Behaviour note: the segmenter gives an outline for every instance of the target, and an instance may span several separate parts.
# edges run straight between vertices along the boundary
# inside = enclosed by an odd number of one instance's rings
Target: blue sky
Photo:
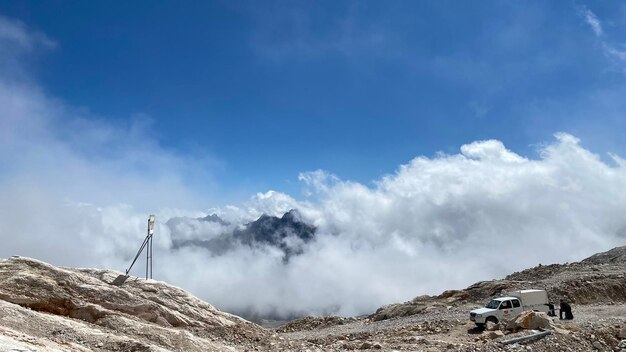
[[[199,1],[185,3],[142,1],[133,2],[1,1],[0,14],[44,35],[56,44],[27,57],[27,68],[43,91],[91,119],[122,125],[141,120],[162,150],[206,161],[204,172],[188,179],[197,190],[227,201],[247,198],[254,192],[272,189],[298,195],[301,185],[297,180],[300,172],[323,169],[343,179],[369,183],[419,155],[433,156],[438,152],[457,153],[462,144],[485,139],[498,139],[516,153],[535,158],[537,145],[551,141],[555,132],[568,132],[580,138],[585,147],[604,156],[608,152],[625,155],[624,133],[626,126],[626,5],[616,2],[541,1],[505,2],[394,1],[390,2],[340,1],[263,2]]]

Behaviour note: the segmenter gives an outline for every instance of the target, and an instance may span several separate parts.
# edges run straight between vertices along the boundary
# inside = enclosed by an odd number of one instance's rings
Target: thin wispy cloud
[[[3,75],[5,80],[12,79],[19,79],[23,80],[28,78],[27,67],[27,63],[37,57],[38,52],[54,49],[58,44],[43,33],[27,29],[23,23],[0,15],[0,54],[0,74]]]
[[[268,7],[250,9],[249,14],[255,21],[256,27],[251,39],[251,44],[257,55],[274,60],[280,60],[297,58],[316,59],[330,55],[338,55],[348,57],[363,57],[367,56],[391,58],[401,56],[402,49],[397,40],[398,34],[376,23],[364,22],[358,16],[359,6],[352,6],[343,13],[338,13],[325,20],[323,26],[319,28],[319,23],[316,19],[316,11],[305,6],[298,5],[278,8]]]
[[[603,35],[603,31],[602,24],[598,18],[592,11],[585,7],[581,7],[583,8],[581,10],[585,20],[595,34],[595,35],[599,37]]]
[[[611,66],[610,69],[623,74],[626,75],[626,51],[623,51],[611,46],[607,45],[604,48],[604,52],[607,57],[611,62]]]
[[[596,15],[596,14],[589,9],[583,6],[580,11],[585,21],[599,41],[604,54],[611,62],[614,68],[626,75],[626,50],[619,49],[622,45],[610,43],[606,37],[601,20]]]
[[[626,73],[626,66],[622,66],[622,65],[626,65],[626,50],[621,50],[617,48],[606,43],[603,43],[603,47],[606,54],[609,58],[613,59],[615,63],[619,64],[621,69],[624,70],[625,75]]]

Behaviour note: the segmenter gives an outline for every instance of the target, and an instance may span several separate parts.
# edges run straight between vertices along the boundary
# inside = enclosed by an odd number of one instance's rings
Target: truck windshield
[[[492,300],[484,307],[491,309],[497,309],[501,302],[497,300]]]

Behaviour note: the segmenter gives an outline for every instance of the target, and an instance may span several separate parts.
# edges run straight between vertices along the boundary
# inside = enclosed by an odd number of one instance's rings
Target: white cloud
[[[56,46],[56,43],[43,34],[38,32],[27,30],[25,25],[18,21],[1,16],[0,17],[0,40],[3,44],[1,45],[11,46],[15,49],[18,49],[24,51],[32,51],[41,46],[48,47],[52,47]]]
[[[507,150],[501,142],[496,140],[489,140],[485,141],[474,142],[470,144],[464,145],[460,148],[463,155],[470,158],[483,159],[499,160],[503,162],[516,163],[520,163],[526,160],[518,155]]]
[[[209,301],[231,311],[240,312],[248,310],[264,314],[360,314],[370,312],[382,304],[406,300],[423,293],[434,294],[450,288],[460,288],[477,280],[501,277],[513,271],[542,263],[573,261],[623,243],[626,239],[626,222],[621,215],[626,211],[626,197],[620,191],[626,184],[626,170],[623,165],[611,166],[581,146],[577,137],[562,133],[556,135],[556,141],[542,147],[536,160],[522,157],[506,149],[501,142],[493,140],[474,142],[461,147],[462,154],[419,157],[400,167],[396,173],[381,178],[374,187],[337,179],[320,171],[303,175],[302,179],[319,188],[316,202],[296,203],[304,218],[318,226],[318,238],[306,247],[304,254],[290,258],[288,265],[282,262],[282,253],[274,249],[241,247],[223,256],[213,257],[201,250],[185,252],[186,266],[171,266],[166,269],[168,278],[201,293]],[[183,272],[190,273],[194,280],[179,279]],[[193,255],[204,266],[193,265]],[[253,206],[262,206],[264,199],[258,199]],[[174,252],[169,260],[177,260]]]
[[[605,51],[607,55],[608,56],[620,62],[626,62],[626,51],[620,50],[607,44],[603,45]]]
[[[156,209],[168,207],[188,208],[198,204],[196,195],[183,184],[188,174],[197,174],[204,165],[161,148],[156,140],[151,137],[145,117],[137,116],[116,125],[72,107],[43,93],[23,63],[22,56],[53,44],[45,35],[31,32],[22,23],[0,17],[0,57],[17,71],[0,69],[0,210],[0,234],[3,244],[0,248],[0,257],[14,254],[29,255],[65,265],[102,265],[106,263],[115,263],[114,267],[121,268],[121,260],[127,257],[142,235],[143,218]]]
[[[586,22],[588,24],[599,41],[604,54],[612,63],[614,69],[623,73],[626,74],[626,50],[620,49],[621,45],[611,44],[605,37],[602,23],[592,11],[585,7],[581,7],[580,11]]]
[[[0,74],[4,76],[4,80],[15,79],[24,79],[29,75],[25,71],[27,62],[31,61],[37,55],[33,55],[43,50],[54,49],[57,45],[54,41],[48,38],[45,34],[27,29],[23,23],[0,15],[0,49]]]
[[[585,7],[584,6],[581,10],[581,11],[587,24],[588,24],[595,34],[595,35],[599,37],[603,35],[603,30],[602,25],[600,21],[597,17],[592,11]]]

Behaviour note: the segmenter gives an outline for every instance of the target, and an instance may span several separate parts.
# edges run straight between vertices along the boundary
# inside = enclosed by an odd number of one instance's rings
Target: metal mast
[[[152,238],[154,233],[155,215],[150,215],[148,219],[147,235],[129,268],[126,271],[126,277],[139,257],[144,249],[146,247],[146,279],[152,278],[152,274],[153,240]]]
[[[152,262],[153,254],[152,250],[153,246],[153,240],[152,238],[154,233],[155,215],[150,215],[148,222],[148,233],[147,235],[148,243],[146,269],[146,279],[152,279],[152,266],[153,268]]]

